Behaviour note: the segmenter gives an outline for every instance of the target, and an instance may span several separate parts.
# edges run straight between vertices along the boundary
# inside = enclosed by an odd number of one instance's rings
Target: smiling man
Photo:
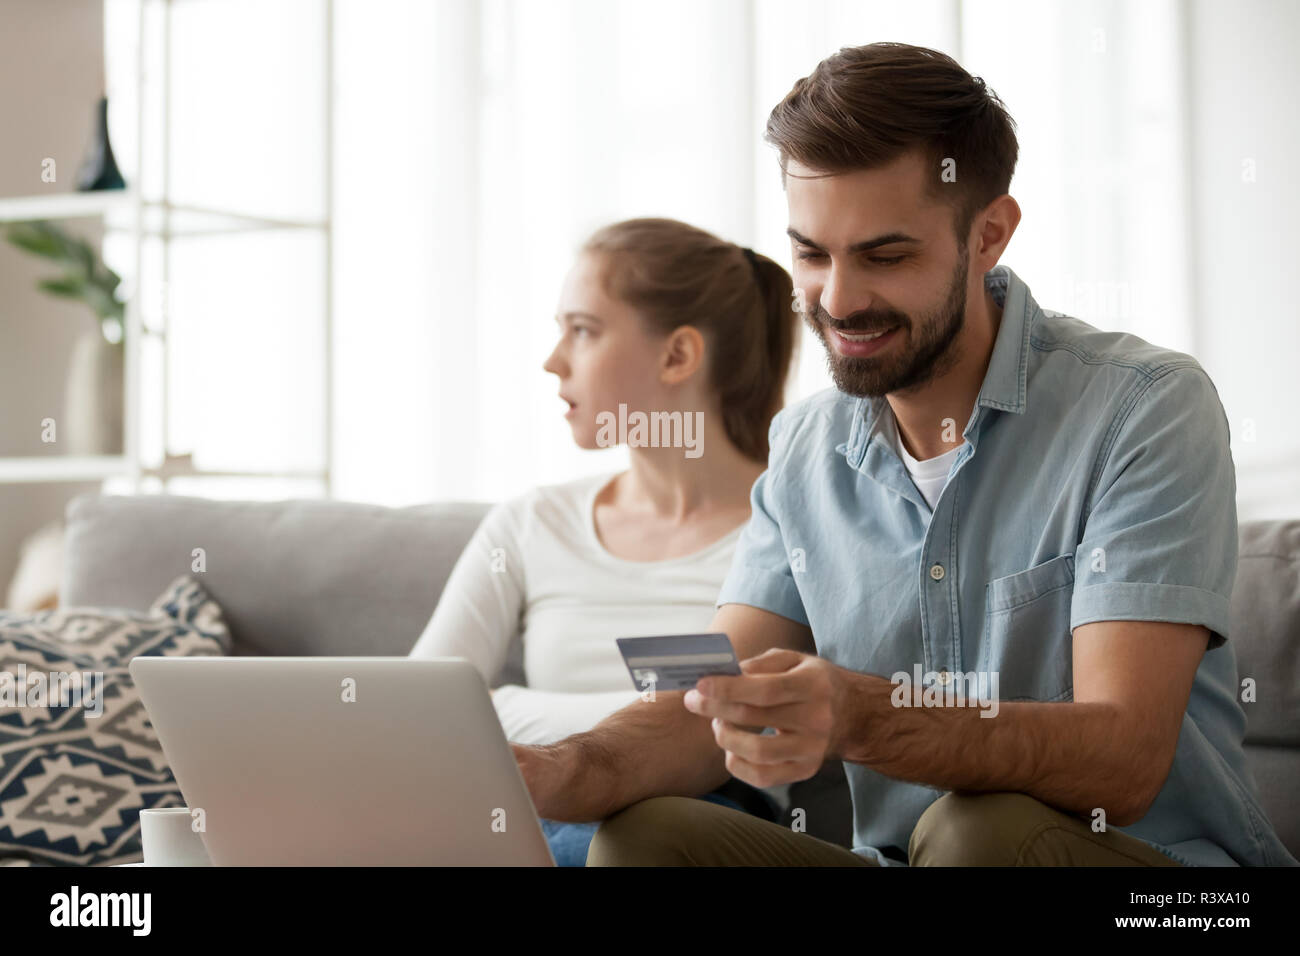
[[[752,515],[721,593],[713,628],[728,633],[742,661],[743,676],[706,678],[693,690],[631,705],[592,730],[547,748],[515,748],[540,814],[555,819],[602,820],[588,864],[1026,865],[1294,865],[1259,805],[1241,745],[1245,725],[1228,625],[1236,558],[1235,484],[1227,424],[1214,387],[1193,358],[1041,309],[1017,274],[998,263],[1022,215],[1008,190],[1018,154],[1014,125],[996,96],[949,57],[899,43],[840,50],[798,83],[770,115],[766,138],[778,148],[796,279],[807,321],[823,343],[836,387],[782,411],[772,423],[769,466],[752,488]],[[709,791],[732,774],[761,788],[807,778],[828,759],[844,761],[853,799],[854,851],[687,796]],[[974,674],[999,691],[996,710],[952,705],[951,683]],[[928,674],[930,687],[900,689],[890,675]]]

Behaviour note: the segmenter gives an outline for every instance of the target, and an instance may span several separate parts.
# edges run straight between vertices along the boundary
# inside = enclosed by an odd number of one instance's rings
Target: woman
[[[590,729],[605,717],[639,698],[614,641],[619,636],[700,632],[707,629],[741,529],[750,516],[750,486],[766,466],[768,425],[780,407],[798,328],[789,274],[773,261],[687,224],[667,219],[634,219],[604,227],[586,241],[563,287],[558,316],[560,338],[543,368],[556,376],[575,442],[586,449],[626,440],[630,450],[628,470],[537,489],[492,509],[467,545],[411,657],[467,657],[490,682],[500,670],[514,636],[522,634],[526,686],[506,685],[493,691],[494,702],[509,740],[530,744],[548,743]],[[582,865],[596,824],[542,823],[559,864]],[[705,799],[775,817],[772,798],[736,780]]]

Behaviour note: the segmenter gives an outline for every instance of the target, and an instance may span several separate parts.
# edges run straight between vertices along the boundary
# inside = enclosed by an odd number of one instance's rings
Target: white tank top
[[[896,421],[891,410],[890,415],[890,430],[891,440],[914,484],[921,493],[932,511],[947,481],[949,473],[962,446],[958,445],[939,456],[925,460],[917,460],[908,453],[901,440]]]

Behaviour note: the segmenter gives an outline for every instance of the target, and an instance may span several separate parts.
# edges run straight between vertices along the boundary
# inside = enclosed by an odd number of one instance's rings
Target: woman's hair
[[[600,256],[606,293],[634,308],[653,329],[666,335],[681,326],[691,325],[701,333],[709,347],[708,379],[720,403],[726,436],[746,457],[766,463],[770,420],[783,405],[784,389],[795,346],[799,317],[794,308],[792,279],[778,263],[686,223],[666,218],[641,218],[618,222],[599,229],[582,245],[582,252]]]
[[[901,43],[884,42],[843,48],[818,64],[810,75],[799,80],[769,115],[764,140],[777,147],[784,185],[790,159],[827,175],[882,166],[913,150],[921,150],[931,171],[928,193],[953,206],[953,221],[959,243],[964,242],[975,213],[1008,190],[1019,153],[1014,122],[996,93],[945,53]]]

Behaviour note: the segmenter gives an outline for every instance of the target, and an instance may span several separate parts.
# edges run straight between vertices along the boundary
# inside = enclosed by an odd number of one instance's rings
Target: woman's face
[[[658,378],[664,338],[653,333],[629,306],[608,295],[604,290],[600,258],[591,254],[581,255],[565,279],[556,319],[559,326],[559,342],[542,367],[559,378],[559,395],[568,405],[565,415],[577,444],[583,448],[597,448],[598,414],[608,411],[617,422],[620,403],[627,405],[627,412],[661,410],[668,391]]]

